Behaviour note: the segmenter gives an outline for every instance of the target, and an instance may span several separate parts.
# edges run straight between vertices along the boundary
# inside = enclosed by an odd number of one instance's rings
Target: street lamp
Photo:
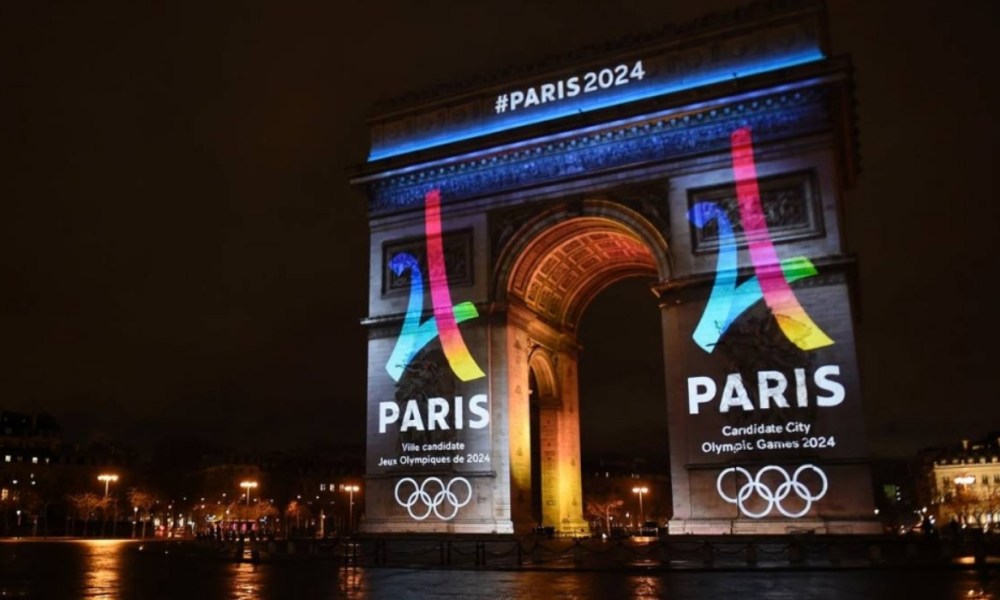
[[[640,515],[640,532],[645,522],[644,515],[643,504],[642,500],[644,494],[648,492],[648,488],[644,486],[636,487],[632,489],[633,493],[637,493],[639,495]]]
[[[105,491],[104,498],[107,499],[109,494],[109,486],[111,482],[118,482],[118,475],[114,474],[101,474],[96,478],[105,483]],[[113,504],[114,508],[113,525],[113,532],[112,537],[116,536],[117,518],[117,504],[115,500]],[[106,512],[102,527],[102,537],[104,534],[104,529],[106,522]]]
[[[100,474],[97,479],[105,483],[105,492],[104,496],[107,497],[109,493],[109,483],[118,481],[118,475],[114,474]]]
[[[241,488],[246,488],[246,501],[248,507],[250,503],[250,489],[257,488],[258,484],[256,481],[244,481],[239,484]]]
[[[360,491],[360,486],[352,484],[343,487],[343,491],[349,492],[349,532],[353,532],[353,504],[354,506],[353,495],[354,493]]]

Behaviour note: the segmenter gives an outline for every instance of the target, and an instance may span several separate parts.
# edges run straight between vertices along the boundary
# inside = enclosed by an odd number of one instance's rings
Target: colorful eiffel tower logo
[[[392,353],[386,365],[386,370],[395,381],[399,380],[406,368],[417,353],[434,339],[439,338],[446,358],[455,375],[464,382],[486,376],[468,350],[457,324],[479,316],[475,304],[467,301],[453,306],[449,290],[443,249],[439,190],[435,189],[425,195],[425,233],[427,249],[427,258],[433,316],[421,323],[424,301],[423,278],[417,258],[407,253],[395,254],[390,261],[390,268],[398,277],[409,269],[410,275],[410,297],[402,329]]]
[[[750,128],[739,128],[731,134],[731,152],[739,211],[755,275],[741,284],[736,284],[738,269],[737,243],[732,226],[724,210],[715,203],[704,202],[694,205],[688,215],[691,222],[700,229],[713,220],[717,222],[720,244],[715,280],[707,306],[692,337],[701,348],[711,354],[721,337],[738,317],[758,301],[764,299],[785,336],[800,349],[808,351],[835,343],[813,321],[799,302],[789,284],[794,281],[817,275],[817,270],[808,258],[801,257],[779,260],[768,230],[761,204]]]

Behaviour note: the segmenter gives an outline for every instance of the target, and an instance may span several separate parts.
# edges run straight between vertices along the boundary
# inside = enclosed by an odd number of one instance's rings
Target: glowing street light
[[[105,492],[104,496],[107,497],[109,493],[109,483],[118,481],[118,475],[114,474],[100,474],[97,479],[105,483]]]
[[[354,484],[343,486],[343,491],[349,492],[349,532],[353,532],[353,507],[354,503],[353,496],[354,493],[360,491],[360,487]]]
[[[640,515],[640,530],[644,525],[645,521],[644,517],[643,502],[643,494],[648,493],[648,488],[644,486],[636,487],[632,489],[633,493],[637,493],[639,495]]]
[[[246,488],[246,502],[249,507],[250,501],[250,490],[258,487],[258,483],[255,481],[244,481],[239,484],[241,488]]]
[[[109,494],[109,486],[111,482],[117,482],[119,478],[117,474],[100,474],[97,479],[105,483],[105,489],[104,498],[107,499]],[[112,536],[116,536],[117,520],[117,501],[113,502],[114,509],[113,526],[112,524],[113,529]],[[104,533],[104,524],[102,524],[102,537]],[[106,518],[104,522],[106,525]]]

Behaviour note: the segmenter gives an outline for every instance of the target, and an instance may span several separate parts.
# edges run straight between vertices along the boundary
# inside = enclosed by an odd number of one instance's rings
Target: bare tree
[[[973,522],[979,525],[984,525],[988,522],[987,515],[997,513],[1000,509],[1000,487],[983,484],[981,485],[958,485],[953,492],[947,495],[942,505],[946,512],[955,516],[961,523],[966,524]]]
[[[67,496],[67,500],[72,511],[76,514],[77,519],[83,519],[83,529],[82,536],[87,536],[89,522],[94,513],[104,505],[104,499],[93,493],[87,492],[86,493],[72,494]]]
[[[590,519],[604,522],[606,531],[610,534],[611,530],[611,521],[612,517],[618,517],[625,502],[620,499],[591,499],[586,502],[585,512]]]
[[[291,500],[285,508],[285,527],[287,532],[289,528],[289,523],[290,519],[294,518],[296,523],[296,530],[301,532],[301,524],[304,519],[307,523],[312,516],[310,507],[298,500]]]
[[[996,519],[996,515],[1000,512],[1000,485],[993,485],[983,492],[983,502],[986,513],[993,515],[993,518]],[[994,525],[996,522],[994,519]]]
[[[258,501],[251,505],[251,517],[258,522],[266,518],[270,518],[272,519],[278,516],[279,512],[275,506],[269,502]]]
[[[41,495],[33,489],[29,489],[19,495],[18,505],[26,517],[32,520],[32,535],[37,536],[38,521],[40,512],[45,503]]]
[[[153,493],[137,488],[130,488],[127,494],[128,500],[132,507],[139,509],[133,511],[137,517],[141,517],[142,527],[141,537],[146,537],[146,530],[147,524],[150,518],[150,512],[158,500]]]

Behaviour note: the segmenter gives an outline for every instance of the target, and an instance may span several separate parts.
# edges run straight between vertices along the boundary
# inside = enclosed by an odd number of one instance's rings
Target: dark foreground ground
[[[978,568],[961,563],[914,566],[796,566],[775,564],[752,567],[693,566],[683,569],[663,570],[632,563],[596,569],[568,567],[534,567],[527,561],[520,568],[401,568],[393,566],[351,566],[332,556],[305,556],[279,561],[235,561],[182,543],[110,541],[10,541],[0,543],[0,598],[81,599],[335,599],[474,598],[607,599],[611,598],[722,599],[728,598],[795,599],[969,599],[980,598],[1000,599],[1000,570],[991,564]]]

